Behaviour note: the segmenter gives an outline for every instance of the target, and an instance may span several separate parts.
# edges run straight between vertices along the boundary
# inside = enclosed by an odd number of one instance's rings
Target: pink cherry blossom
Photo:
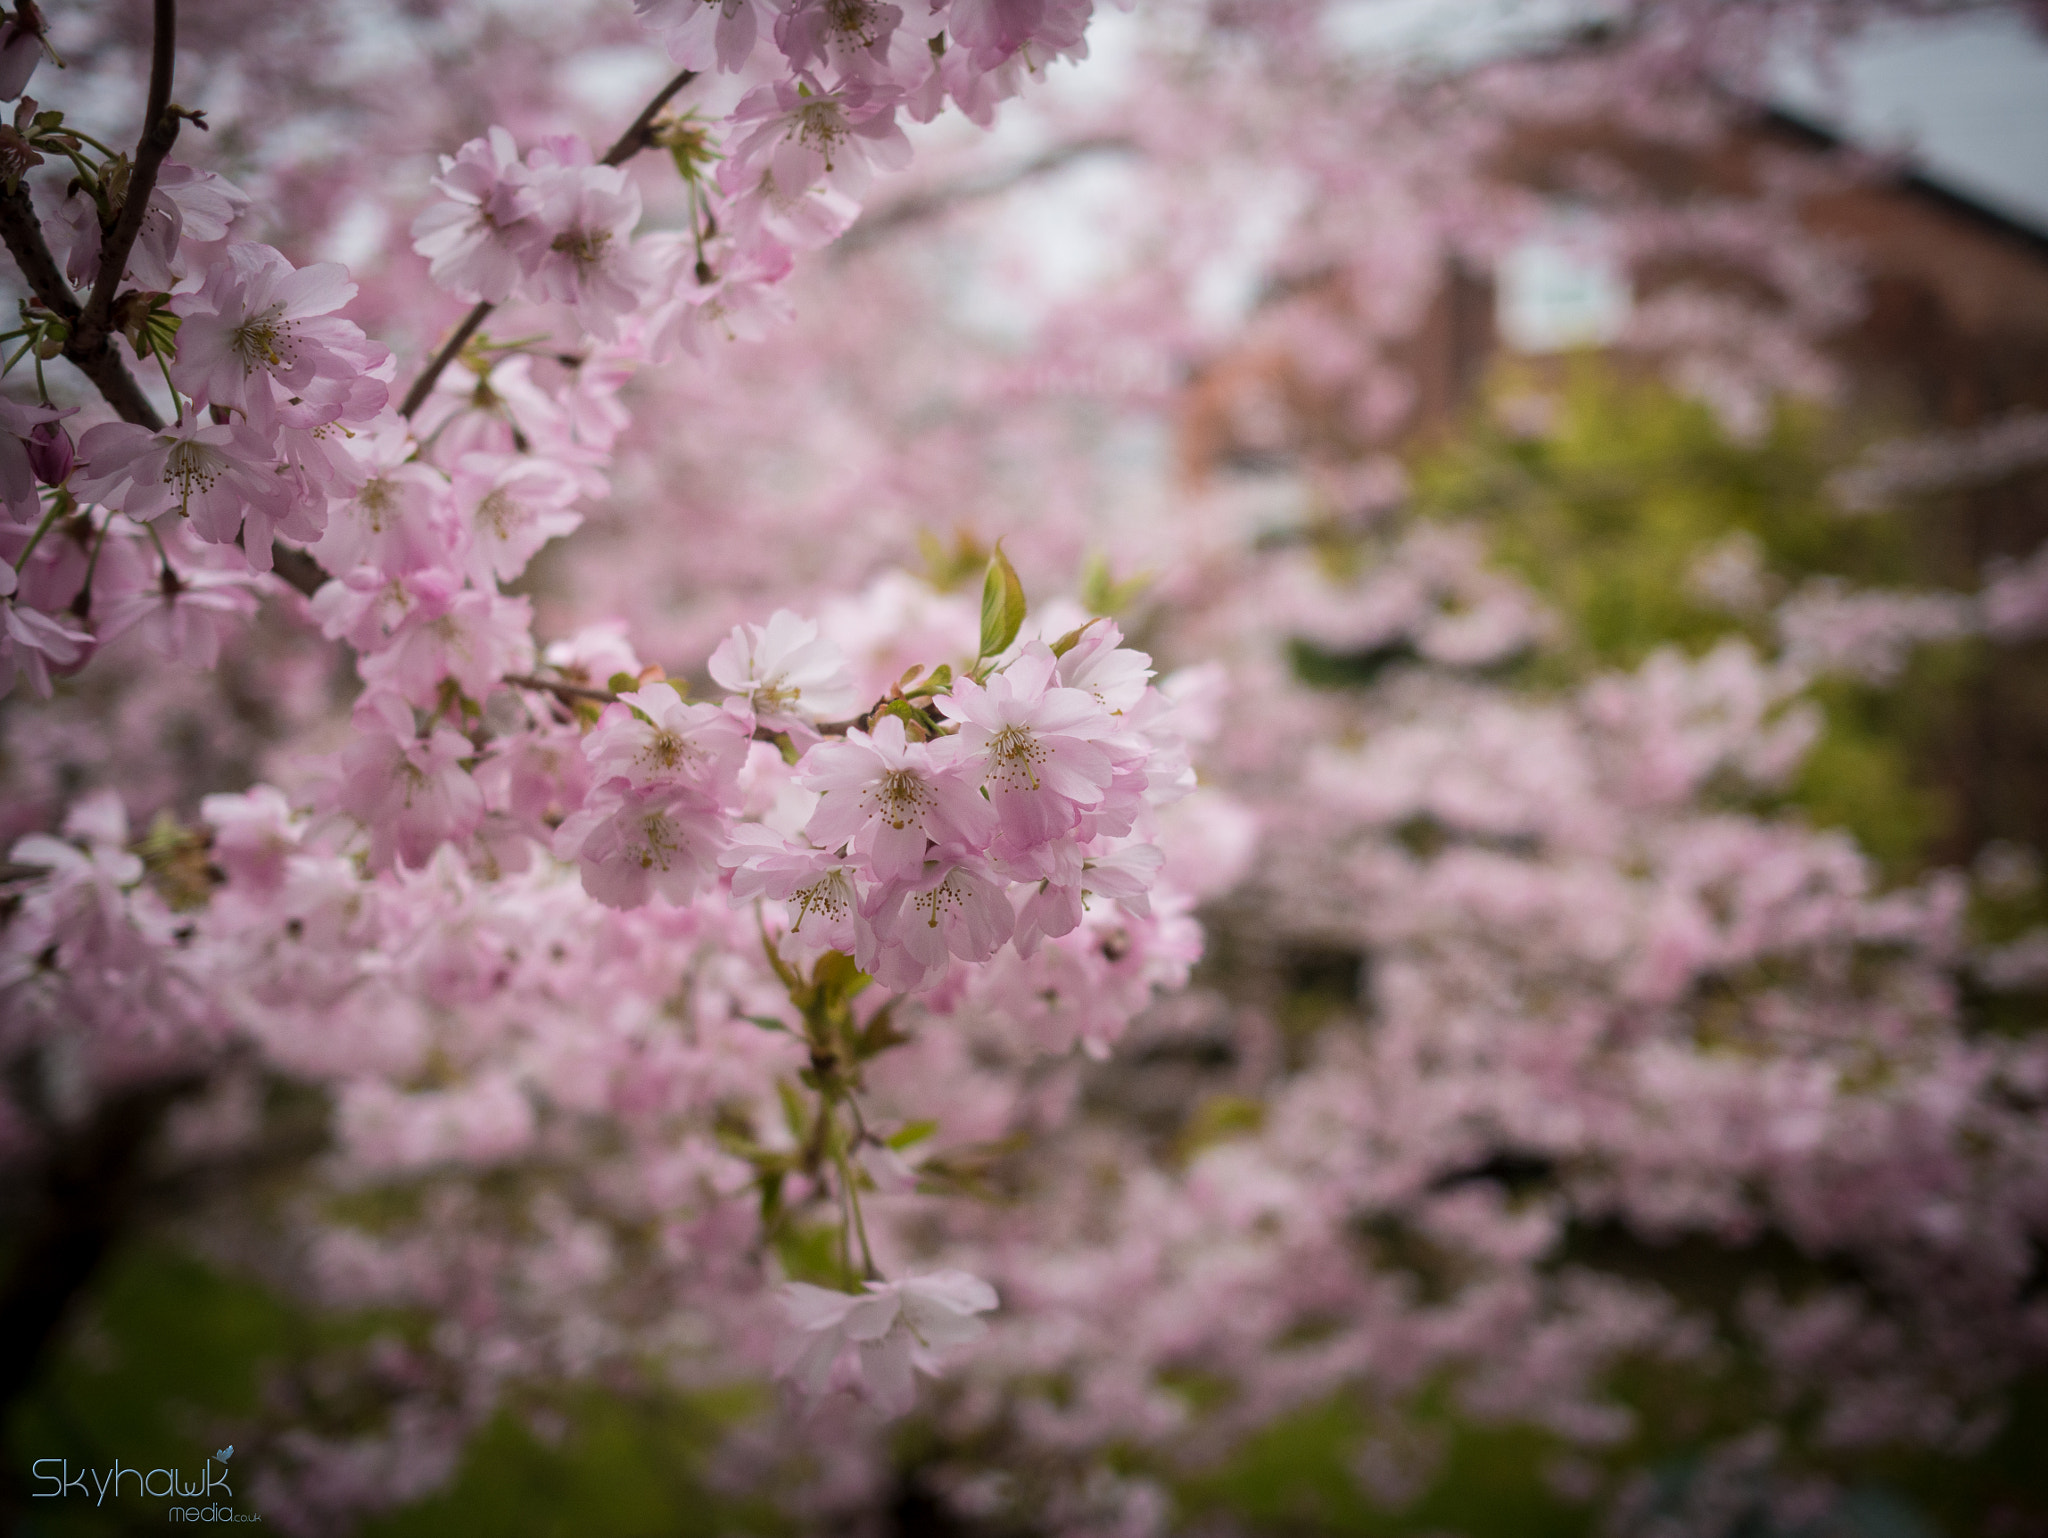
[[[428,206],[413,222],[414,250],[430,259],[432,280],[460,298],[500,303],[508,299],[533,267],[548,237],[540,219],[541,198],[509,132],[495,124],[484,136],[466,142],[454,156],[441,156],[441,173],[431,184],[447,201]]]
[[[214,544],[232,544],[248,519],[253,537],[245,542],[249,557],[259,570],[269,568],[270,525],[291,513],[289,491],[279,476],[270,441],[243,420],[217,424],[196,422],[189,413],[161,432],[125,423],[106,423],[87,430],[80,439],[79,454],[84,464],[73,473],[73,485],[80,497],[116,503],[134,520],[148,521],[173,513],[188,520],[196,536]]]
[[[348,439],[348,451],[364,472],[360,486],[329,501],[325,530],[310,550],[328,571],[343,575],[365,565],[390,578],[451,562],[454,531],[449,513],[446,476],[414,458],[416,447],[401,422],[385,421]]]
[[[99,636],[103,644],[133,629],[158,653],[198,669],[211,669],[217,662],[223,642],[238,633],[258,610],[257,578],[246,572],[188,567],[176,571],[166,563],[154,582],[129,591],[97,612]]]
[[[692,790],[657,783],[641,788],[621,779],[600,786],[581,809],[564,821],[552,844],[557,858],[578,864],[585,891],[605,906],[621,909],[637,908],[657,895],[671,903],[685,903],[716,881],[726,840],[724,819]]]
[[[973,966],[985,962],[1011,937],[1016,919],[1003,882],[983,860],[963,852],[943,848],[924,864],[920,875],[878,887],[862,904],[868,927],[857,955],[861,967],[892,988],[911,993],[934,987],[945,978],[953,956]]]
[[[765,897],[784,904],[788,914],[790,952],[802,956],[834,949],[851,955],[860,944],[865,922],[861,914],[856,867],[839,853],[790,842],[761,824],[743,823],[734,828],[730,847],[721,855],[721,863],[732,870],[731,894],[736,903]]]
[[[937,706],[947,718],[960,723],[956,752],[984,784],[1001,826],[1002,846],[1018,852],[1040,846],[1078,827],[1082,809],[1100,807],[1115,775],[1112,759],[1097,740],[1109,735],[1111,720],[1092,694],[1055,684],[1057,662],[1046,645],[1034,642],[984,686],[963,678]]]
[[[859,705],[843,656],[831,642],[820,638],[817,623],[786,610],[777,610],[765,625],[736,626],[712,653],[707,665],[714,682],[751,703],[757,722],[770,730],[807,734],[815,724],[845,718]]]
[[[971,780],[957,765],[939,763],[928,744],[908,743],[902,718],[891,715],[877,721],[871,733],[849,730],[841,742],[821,742],[806,753],[800,769],[802,784],[823,794],[804,831],[815,844],[835,850],[850,845],[853,856],[881,881],[910,880],[922,872],[928,841],[983,849],[994,833],[995,816]]]
[[[624,695],[609,706],[585,740],[585,752],[599,781],[623,780],[635,788],[693,792],[709,807],[723,807],[736,800],[738,776],[747,752],[752,723],[744,712],[705,702],[689,703],[670,685],[658,683]]]
[[[467,839],[484,813],[482,795],[464,763],[476,751],[466,738],[447,726],[435,726],[425,736],[415,735],[410,711],[400,698],[375,690],[358,703],[354,719],[360,737],[342,752],[334,803],[361,823],[369,832],[369,863],[373,870],[389,869],[394,862],[421,867],[443,843]]]
[[[359,671],[373,688],[387,689],[422,709],[437,705],[444,680],[453,681],[469,699],[482,701],[506,674],[530,672],[533,660],[530,601],[473,590],[458,591],[445,601],[421,606],[397,626],[382,649],[362,658]]]
[[[38,695],[47,699],[52,691],[50,667],[67,668],[79,662],[93,644],[94,636],[18,600],[14,595],[17,581],[14,567],[0,561],[0,697],[11,691],[17,677],[24,678]]]
[[[731,73],[741,70],[751,56],[764,19],[775,12],[770,0],[635,0],[635,10],[662,41],[673,60],[682,68],[703,72],[714,68]]]
[[[652,276],[630,240],[642,212],[639,192],[623,168],[593,164],[589,147],[579,139],[549,140],[530,154],[539,206],[535,216],[544,239],[532,258],[531,275],[534,294],[572,306],[581,324],[596,337],[614,337],[619,318],[634,311],[650,296]]]
[[[482,583],[514,580],[544,543],[575,531],[583,517],[570,509],[580,490],[574,474],[542,457],[527,455],[500,455],[472,452],[456,462],[450,497],[466,536],[467,564],[472,580]]]
[[[250,423],[267,428],[274,418],[280,394],[305,401],[321,420],[368,416],[385,404],[381,388],[365,399],[353,387],[388,356],[384,348],[367,340],[356,325],[332,315],[356,295],[356,287],[340,264],[320,263],[298,270],[270,247],[244,242],[229,245],[207,273],[201,289],[178,304],[183,321],[172,377],[181,387],[211,405],[239,410]]]

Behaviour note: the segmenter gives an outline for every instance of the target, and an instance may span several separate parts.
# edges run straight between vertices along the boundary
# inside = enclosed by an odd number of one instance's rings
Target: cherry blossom
[[[326,526],[311,551],[327,570],[345,575],[364,565],[392,578],[450,562],[455,533],[447,506],[448,482],[443,475],[415,459],[416,446],[401,423],[386,420],[348,440],[350,452],[365,472],[360,486],[329,501]]]
[[[765,20],[775,13],[768,0],[635,0],[635,10],[659,36],[675,62],[686,70],[738,72],[749,60]]]
[[[781,1296],[798,1333],[784,1354],[782,1370],[813,1396],[824,1392],[841,1357],[856,1347],[861,1378],[868,1398],[885,1414],[901,1414],[911,1406],[914,1392],[913,1368],[936,1372],[936,1353],[981,1338],[987,1326],[979,1316],[998,1307],[996,1292],[985,1281],[961,1271],[944,1271],[888,1282],[868,1281],[865,1293],[840,1293],[802,1283],[788,1283]]]
[[[921,874],[928,841],[985,848],[994,830],[994,815],[963,771],[937,763],[930,745],[908,742],[902,718],[888,715],[876,723],[872,734],[850,729],[841,742],[821,742],[804,759],[802,783],[822,796],[804,831],[820,846],[837,850],[850,844],[853,855],[880,881],[909,879]]]
[[[1090,693],[1056,684],[1058,662],[1043,643],[1034,643],[984,686],[962,679],[938,708],[947,718],[959,722],[958,755],[981,778],[1000,823],[1003,847],[1020,852],[1040,846],[1077,828],[1082,809],[1101,805],[1115,775],[1111,757],[1097,742],[1109,734],[1110,718]]]
[[[600,721],[585,740],[585,752],[596,776],[602,780],[623,780],[638,790],[653,787],[694,792],[707,806],[722,807],[733,800],[752,725],[745,712],[707,703],[688,703],[676,689],[663,683],[620,696],[617,703],[607,706]]]
[[[589,146],[580,138],[549,139],[530,155],[539,205],[535,215],[543,240],[533,256],[530,274],[536,294],[572,306],[584,327],[597,337],[614,336],[618,318],[637,309],[650,293],[650,276],[629,238],[641,215],[640,194],[623,168],[594,164]]]
[[[459,519],[467,525],[468,566],[472,580],[484,583],[516,579],[543,544],[574,531],[583,519],[569,507],[581,490],[574,476],[558,465],[528,456],[471,453],[456,462],[450,493]]]
[[[933,987],[945,977],[952,956],[973,965],[988,961],[1010,938],[1016,922],[1004,883],[984,861],[956,849],[939,849],[917,875],[880,886],[862,904],[868,927],[865,945],[855,954],[862,967],[890,986],[909,993]]]
[[[364,338],[358,326],[332,315],[356,294],[341,265],[323,262],[297,270],[277,251],[252,243],[236,243],[209,269],[202,287],[179,305],[183,322],[173,380],[212,406],[235,409],[253,426],[267,429],[275,417],[280,392],[308,403],[316,422],[371,415],[384,404],[381,389],[366,397],[352,388],[387,355],[382,348]]]
[[[270,441],[245,421],[202,422],[188,412],[170,427],[159,432],[125,423],[105,423],[86,430],[78,446],[84,467],[74,472],[73,485],[79,495],[98,501],[119,501],[130,518],[147,521],[173,513],[189,521],[194,534],[212,544],[233,544],[247,519],[255,536],[246,541],[249,557],[259,570],[268,568],[272,522],[296,521],[317,535],[320,522],[304,510],[293,510],[287,487],[278,475]]]
[[[594,898],[612,908],[636,908],[657,895],[672,903],[685,903],[716,880],[726,840],[724,820],[692,790],[661,784],[638,787],[619,780],[596,790],[583,808],[564,821],[553,842],[557,858],[574,861],[580,869],[584,888]]]
[[[469,699],[482,700],[507,673],[526,672],[532,664],[531,609],[527,600],[469,589],[416,609],[393,629],[386,645],[361,660],[360,669],[367,684],[390,691],[420,708],[437,704],[444,680],[453,682]]]
[[[805,734],[818,723],[849,716],[859,703],[842,656],[832,643],[820,638],[817,623],[780,609],[763,625],[736,626],[712,653],[706,666],[715,683],[750,702],[757,721],[767,729]]]
[[[541,197],[509,131],[495,125],[486,134],[463,145],[454,156],[441,156],[441,173],[431,184],[448,201],[427,206],[411,226],[416,251],[430,259],[434,282],[464,299],[503,302],[521,285],[548,237],[540,217]]]

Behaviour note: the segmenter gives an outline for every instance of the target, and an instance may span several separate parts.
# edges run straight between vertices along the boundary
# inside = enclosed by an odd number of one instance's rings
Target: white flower
[[[736,626],[710,657],[707,670],[721,687],[750,699],[759,724],[772,730],[796,732],[807,737],[811,723],[844,718],[854,712],[859,701],[843,655],[831,642],[819,639],[817,623],[785,610],[777,610],[765,626]]]
[[[865,1294],[842,1293],[797,1282],[786,1285],[782,1299],[798,1332],[785,1346],[779,1369],[812,1396],[825,1392],[835,1364],[849,1348],[856,1347],[868,1399],[887,1416],[905,1413],[914,1401],[913,1367],[936,1374],[934,1352],[979,1338],[987,1326],[977,1315],[996,1308],[998,1299],[990,1284],[965,1272],[951,1270],[890,1282],[868,1281]]]

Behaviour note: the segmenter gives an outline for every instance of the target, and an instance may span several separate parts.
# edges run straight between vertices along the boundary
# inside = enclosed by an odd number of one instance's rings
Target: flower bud
[[[70,473],[74,463],[74,447],[69,435],[59,422],[38,423],[31,431],[26,443],[27,456],[32,470],[39,481],[53,487],[61,485]]]

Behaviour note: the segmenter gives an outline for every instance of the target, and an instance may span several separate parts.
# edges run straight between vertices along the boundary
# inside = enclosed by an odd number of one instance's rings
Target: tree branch
[[[566,700],[585,700],[600,703],[614,702],[619,697],[613,691],[575,684],[565,681],[547,679],[528,674],[514,674],[504,676],[503,682],[513,686],[552,693]]]
[[[19,184],[11,188],[0,185],[0,235],[38,302],[68,323],[77,320],[79,306],[47,245],[27,185]]]
[[[97,346],[89,350],[80,345],[81,323],[79,305],[47,245],[27,187],[19,185],[10,191],[0,186],[0,235],[38,301],[74,328],[63,355],[87,377],[124,420],[155,430],[163,425],[159,415],[111,345],[111,335],[103,332]]]
[[[409,419],[425,403],[440,375],[457,356],[495,306],[491,301],[483,301],[474,306],[454,333],[438,351],[411,386],[399,408],[399,415]]]
[[[684,70],[674,77],[652,98],[633,123],[607,151],[600,163],[607,166],[619,166],[652,144],[654,121],[669,101],[696,78],[696,71]]]
[[[175,0],[154,0],[154,34],[150,86],[145,120],[123,201],[112,228],[103,237],[99,273],[71,343],[82,352],[97,352],[106,344],[115,299],[134,245],[146,216],[157,175],[177,136],[181,115],[169,102],[174,62],[176,22]]]

